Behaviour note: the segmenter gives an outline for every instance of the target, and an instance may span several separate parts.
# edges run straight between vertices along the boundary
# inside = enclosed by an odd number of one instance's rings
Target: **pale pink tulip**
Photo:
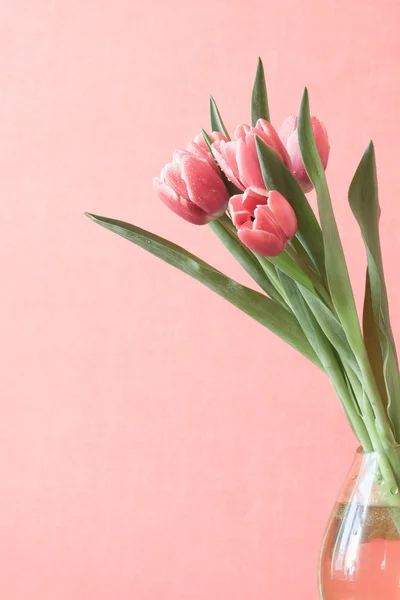
[[[226,211],[229,198],[228,193],[222,179],[217,171],[211,165],[209,160],[195,155],[185,150],[177,150],[174,154],[173,162],[168,164],[162,169],[160,178],[154,178],[154,187],[160,199],[175,213],[191,223],[200,225],[205,224],[221,215]]]
[[[273,126],[268,122],[259,118],[255,128],[242,124],[237,127],[232,141],[216,140],[212,146],[213,153],[219,165],[229,180],[235,184],[238,188],[244,190],[249,187],[253,186],[258,187],[265,187],[260,168],[257,151],[255,143],[255,134],[259,137],[272,149],[288,168],[290,168],[290,159],[285,148]]]
[[[306,172],[301,155],[297,132],[298,118],[295,114],[286,118],[281,127],[279,133],[281,140],[285,146],[291,159],[292,167],[292,173],[305,193],[311,191],[313,186]],[[324,169],[326,169],[328,161],[330,149],[327,132],[324,124],[315,117],[311,117],[311,123],[317,147],[321,160]]]
[[[268,191],[263,188],[250,187],[242,194],[231,196],[229,203],[229,210],[233,223],[237,229],[239,238],[251,251],[264,256],[276,256],[284,250],[287,242],[295,235],[298,227],[295,213],[288,201],[277,191]]]

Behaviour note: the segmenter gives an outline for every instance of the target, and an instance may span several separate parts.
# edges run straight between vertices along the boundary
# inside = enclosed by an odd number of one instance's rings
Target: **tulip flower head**
[[[276,256],[284,250],[287,243],[295,234],[297,230],[297,220],[293,209],[287,200],[277,191],[268,191],[263,188],[250,187],[242,194],[231,196],[229,203],[229,213],[238,232],[238,236],[242,243],[255,253],[265,256]]]
[[[162,202],[178,215],[192,224],[202,225],[207,223],[223,214],[227,208],[229,196],[224,183],[218,171],[208,158],[201,157],[185,150],[178,150],[174,152],[173,162],[169,163],[162,169],[160,177],[153,180],[154,188]]]
[[[286,118],[279,131],[279,135],[282,142],[285,146],[290,157],[292,166],[291,170],[293,175],[305,193],[311,191],[313,186],[306,172],[303,162],[300,149],[297,130],[298,118],[295,114]],[[326,169],[328,161],[330,149],[327,132],[324,124],[315,117],[311,117],[311,123],[317,147],[324,169]]]
[[[265,187],[260,168],[255,140],[256,135],[262,139],[266,145],[270,147],[284,163],[290,169],[290,158],[275,129],[269,122],[259,118],[255,127],[242,124],[237,127],[232,141],[216,140],[212,145],[212,151],[220,167],[230,181],[234,183],[238,188],[244,190],[249,187]]]

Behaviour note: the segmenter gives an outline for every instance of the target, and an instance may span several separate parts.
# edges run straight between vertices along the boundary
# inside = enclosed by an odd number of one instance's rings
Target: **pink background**
[[[400,208],[398,159],[400,84],[398,63],[400,4],[394,0],[368,1],[263,0],[139,1],[128,0],[2,0],[0,29],[1,308],[0,529],[0,595],[3,600],[170,600],[317,599],[316,566],[321,532],[356,444],[328,383],[315,368],[274,336],[197,283],[91,223],[82,214],[86,210],[135,222],[182,244],[243,282],[248,281],[208,229],[186,225],[155,200],[150,181],[177,146],[183,146],[208,120],[207,93],[214,93],[229,127],[248,119],[250,91],[258,54],[264,56],[274,123],[297,110],[303,85],[309,85],[313,112],[326,122],[332,143],[329,177],[358,295],[361,291],[364,254],[346,202],[347,185],[370,136],[375,139],[379,160],[385,256],[395,332],[400,324],[398,264]]]

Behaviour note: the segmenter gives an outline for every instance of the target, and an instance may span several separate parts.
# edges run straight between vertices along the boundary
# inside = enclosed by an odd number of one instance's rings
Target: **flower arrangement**
[[[310,360],[329,377],[354,432],[365,452],[378,451],[381,457],[379,466],[389,503],[400,506],[400,456],[396,450],[400,440],[400,391],[398,362],[390,321],[379,234],[379,208],[374,147],[370,142],[356,170],[349,189],[348,199],[365,244],[367,267],[362,325],[359,319],[325,174],[330,150],[327,132],[322,122],[310,114],[308,91],[304,91],[298,116],[289,116],[278,131],[271,125],[263,65],[259,59],[251,100],[251,125],[239,124],[231,139],[214,100],[210,98],[210,130],[201,133],[183,149],[175,151],[172,162],[166,165],[153,183],[160,200],[177,215],[193,225],[209,225],[224,245],[259,287],[259,292],[241,285],[188,251],[171,242],[128,223],[88,214],[93,221],[132,242],[196,279],[279,336]],[[319,220],[305,196],[314,187],[316,192]]]

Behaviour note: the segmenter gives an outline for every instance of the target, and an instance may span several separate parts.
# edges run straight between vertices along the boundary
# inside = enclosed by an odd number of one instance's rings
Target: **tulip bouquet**
[[[349,189],[349,202],[365,243],[367,268],[362,325],[359,319],[325,174],[330,149],[326,129],[320,120],[310,116],[308,91],[304,91],[298,116],[288,117],[278,131],[271,125],[263,65],[259,59],[251,100],[251,125],[240,124],[231,139],[213,98],[210,99],[210,131],[203,130],[187,147],[174,153],[173,161],[165,166],[153,183],[159,199],[177,215],[194,225],[209,225],[222,243],[257,284],[259,291],[242,285],[176,244],[133,225],[113,219],[87,214],[93,221],[132,242],[196,279],[279,336],[310,360],[329,377],[355,434],[365,451],[380,451],[384,457],[380,466],[386,486],[395,500],[400,483],[400,463],[396,448],[400,441],[400,392],[398,362],[389,319],[388,301],[384,278],[378,226],[380,211],[378,200],[374,148],[369,144],[358,166]],[[305,194],[312,189],[316,190],[319,220],[314,213]]]

